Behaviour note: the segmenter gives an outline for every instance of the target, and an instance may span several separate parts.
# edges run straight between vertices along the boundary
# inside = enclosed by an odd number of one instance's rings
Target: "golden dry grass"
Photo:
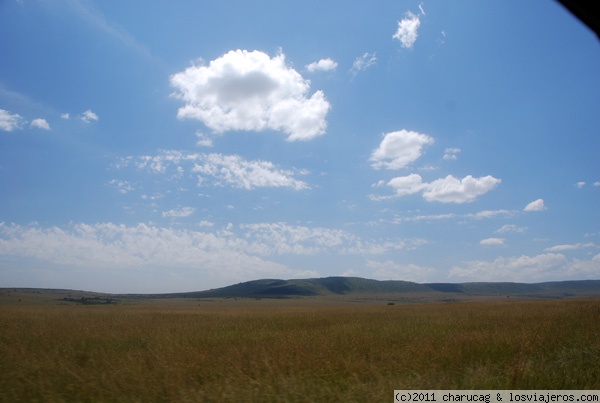
[[[600,300],[570,300],[566,301],[547,301],[402,305],[389,306],[382,304],[333,306],[310,304],[279,304],[277,300],[245,307],[243,301],[235,305],[163,306],[2,306],[0,313],[0,402],[114,402],[259,401],[288,402],[343,401],[390,401],[394,389],[600,389]]]

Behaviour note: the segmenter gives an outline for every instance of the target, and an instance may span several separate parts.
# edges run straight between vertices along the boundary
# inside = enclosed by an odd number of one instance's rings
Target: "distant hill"
[[[427,283],[423,284],[396,280],[381,281],[356,277],[326,277],[320,278],[283,280],[279,279],[265,279],[250,281],[211,290],[184,293],[140,295],[144,297],[163,298],[287,298],[329,296],[363,297],[368,296],[374,297],[409,296],[435,300],[442,300],[452,298],[464,299],[468,297],[499,297],[554,298],[583,297],[600,297],[600,280],[592,280],[547,282],[530,284],[526,283],[498,282],[442,283]]]
[[[197,292],[178,294],[180,296],[184,295],[198,298],[249,297],[253,298],[258,297],[273,298],[308,296],[343,295],[389,293],[416,292],[431,291],[426,286],[411,282],[401,281],[382,281],[353,277],[327,277],[324,278],[281,280],[277,279],[265,279],[245,282],[221,288]]]
[[[110,294],[71,290],[14,288],[0,288],[0,304],[23,302],[30,300],[59,301],[63,303],[92,304],[117,304],[137,300],[168,299],[214,299],[221,298],[284,299],[306,297],[344,299],[357,301],[382,300],[393,302],[412,302],[473,301],[505,298],[578,298],[589,297],[600,298],[600,280],[565,281],[534,283],[491,282],[447,283],[418,283],[395,280],[382,281],[355,277],[326,277],[324,278],[296,279],[285,280],[279,279],[263,279],[244,282],[224,287],[202,291],[156,294]]]

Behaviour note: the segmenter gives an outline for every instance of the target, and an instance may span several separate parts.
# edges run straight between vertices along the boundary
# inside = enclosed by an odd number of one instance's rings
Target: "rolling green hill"
[[[382,281],[355,277],[327,277],[323,278],[297,279],[284,280],[280,279],[263,279],[244,282],[220,288],[193,292],[154,294],[104,294],[73,290],[17,288],[0,288],[0,304],[33,300],[56,301],[63,303],[90,304],[116,304],[137,300],[168,299],[209,299],[224,298],[283,299],[313,297],[358,300],[381,300],[407,302],[459,301],[506,298],[576,298],[587,297],[600,298],[600,280],[563,281],[536,283],[488,282],[453,283],[418,283],[395,280]]]
[[[343,296],[350,297],[408,295],[434,300],[452,297],[460,298],[482,296],[494,296],[540,298],[591,297],[600,297],[600,280],[593,280],[550,282],[530,284],[524,283],[496,282],[448,283],[434,283],[424,284],[395,280],[382,281],[355,277],[327,277],[321,278],[283,280],[279,279],[264,279],[245,282],[220,288],[203,291],[182,293],[143,295],[143,297],[164,298],[282,298],[332,296]]]

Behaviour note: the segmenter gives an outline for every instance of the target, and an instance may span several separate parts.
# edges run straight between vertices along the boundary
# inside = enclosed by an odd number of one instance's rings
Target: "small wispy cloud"
[[[367,267],[372,270],[371,276],[376,279],[387,280],[391,279],[396,280],[411,281],[420,283],[429,281],[437,275],[437,270],[432,267],[416,265],[417,264],[400,264],[391,260],[381,261],[375,261],[369,260],[367,263]]]
[[[325,58],[327,59],[320,59],[319,61],[311,63],[306,66],[306,68],[309,72],[324,71],[331,71],[335,70],[338,66],[338,63],[334,61],[334,60],[330,58]]]
[[[486,219],[495,217],[499,216],[510,217],[516,216],[518,212],[513,210],[500,209],[498,210],[485,210],[472,214],[467,214],[466,217],[477,219]]]
[[[398,27],[396,33],[393,35],[393,39],[396,39],[400,41],[403,48],[412,49],[418,37],[418,29],[420,25],[420,20],[418,16],[414,14],[409,11],[402,20],[398,22]]]
[[[516,225],[512,224],[507,224],[503,226],[494,232],[499,233],[507,233],[511,232],[518,233],[522,233],[526,231],[528,227],[520,227]]]
[[[581,244],[583,243],[578,243],[576,244],[570,244],[556,245],[552,247],[546,248],[545,251],[552,252],[562,251],[573,250],[577,250],[585,248],[593,248],[598,247],[593,243],[589,243]]]
[[[353,75],[357,75],[360,72],[364,71],[372,66],[376,64],[377,60],[376,54],[374,53],[365,52],[364,54],[358,57],[354,60],[353,65],[350,71]]]
[[[505,239],[503,238],[488,238],[480,241],[480,245],[487,246],[501,246],[505,244]]]
[[[196,131],[196,136],[198,139],[196,143],[197,146],[204,147],[213,147],[213,141],[210,135],[208,135],[200,131]]]
[[[17,114],[12,114],[6,110],[0,108],[0,130],[7,131],[9,132],[20,128],[22,124],[22,117]]]
[[[504,210],[486,210],[475,213],[461,214],[450,213],[426,215],[402,216],[396,216],[391,222],[397,224],[403,222],[412,222],[419,221],[432,222],[440,220],[456,219],[465,220],[463,219],[475,220],[490,219],[501,216],[504,217],[512,217],[518,214],[518,211]],[[526,227],[518,227],[514,225],[505,225],[500,229],[495,232],[497,233],[514,232],[522,232],[526,230]]]
[[[546,210],[546,207],[543,199],[538,199],[528,204],[527,205],[524,209],[524,211],[529,212],[542,211]]]
[[[444,152],[443,160],[456,160],[457,158],[458,153],[462,152],[461,151],[461,149],[457,148],[446,148]]]
[[[46,130],[50,130],[50,126],[48,122],[45,119],[41,118],[35,118],[30,124],[31,127],[34,127]]]
[[[126,194],[133,190],[135,190],[134,189],[130,182],[124,180],[112,179],[109,183],[110,185],[115,187],[118,189],[119,193]]]
[[[422,154],[423,147],[434,143],[434,139],[430,136],[420,133],[403,129],[399,131],[384,134],[381,142],[377,149],[372,152],[370,159],[372,167],[376,169],[382,168],[395,170],[403,168],[420,158]]]
[[[409,222],[430,221],[434,221],[452,219],[457,217],[457,215],[453,213],[448,213],[444,214],[424,215],[418,215],[410,217],[396,217],[393,221],[393,223]]]
[[[86,123],[89,123],[93,121],[98,121],[99,119],[98,115],[89,109],[82,113],[82,114],[80,117],[81,120]]]
[[[440,35],[442,36],[435,41],[442,45],[445,44],[445,40],[447,35],[445,31],[443,29],[440,33]]]
[[[181,207],[183,208],[173,209],[162,212],[162,217],[169,218],[183,218],[191,216],[195,211],[195,209],[191,207]]]

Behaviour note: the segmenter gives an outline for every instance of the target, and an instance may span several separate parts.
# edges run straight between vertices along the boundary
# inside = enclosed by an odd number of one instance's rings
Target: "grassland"
[[[25,303],[0,306],[0,401],[5,402],[214,402],[243,401],[272,402],[391,401],[393,389],[600,389],[600,299],[409,304],[327,302],[317,299],[294,300],[202,300],[131,305],[60,305]]]

